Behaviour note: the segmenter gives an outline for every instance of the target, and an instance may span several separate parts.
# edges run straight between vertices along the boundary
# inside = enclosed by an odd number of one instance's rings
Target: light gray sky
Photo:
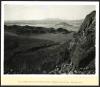
[[[95,6],[96,5],[55,5],[57,6],[53,5],[5,5],[4,8],[4,20],[38,20],[50,18],[57,18],[61,19],[74,20],[84,19],[86,15],[90,13],[92,11],[96,9]]]

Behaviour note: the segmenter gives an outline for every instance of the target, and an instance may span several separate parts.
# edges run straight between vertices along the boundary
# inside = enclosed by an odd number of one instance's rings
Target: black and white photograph
[[[35,74],[62,75],[60,74],[68,75],[72,75],[76,74],[80,75],[87,74],[95,74],[96,70],[96,45],[95,47],[96,41],[96,5],[63,5],[55,4],[51,5],[51,4],[38,5],[30,4],[31,5],[23,4],[13,4],[5,4],[4,7],[4,59],[3,63],[4,65],[3,72],[5,75],[22,74]]]
[[[23,1],[2,1],[1,4],[1,68],[1,85],[26,85],[39,86],[41,85],[46,86],[44,85],[51,86],[85,86],[92,86],[96,85],[96,87],[99,83],[99,2],[95,1],[76,1]]]

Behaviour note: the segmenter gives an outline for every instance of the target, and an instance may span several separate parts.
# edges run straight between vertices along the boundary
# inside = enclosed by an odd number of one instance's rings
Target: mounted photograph
[[[4,7],[4,62],[4,74],[67,74],[95,74],[95,58],[96,60],[95,53],[95,46],[96,18],[96,6],[94,5],[15,5],[5,4]]]
[[[92,85],[92,86],[96,85],[96,87],[99,83],[99,2],[93,1],[95,2],[87,1],[88,2],[82,1],[83,2],[75,1],[69,1],[71,2],[65,1],[2,1],[1,6],[1,85],[33,85],[38,86],[42,85],[57,86],[74,86],[72,85],[80,86],[84,86],[82,85],[88,86]]]

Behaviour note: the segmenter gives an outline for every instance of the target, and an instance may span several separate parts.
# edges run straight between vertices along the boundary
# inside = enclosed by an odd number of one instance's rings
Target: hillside
[[[11,26],[5,25],[5,32],[4,30],[5,39],[4,37],[5,43],[5,51],[4,60],[5,64],[4,69],[5,69],[4,73],[7,74],[29,74],[42,73],[43,75],[44,71],[47,73],[53,69],[55,68],[55,66],[63,61],[64,61],[64,55],[66,55],[68,54],[65,54],[65,50],[68,50],[64,47],[65,45],[62,46],[61,44],[63,44],[73,36],[73,31],[72,33],[67,31],[68,30],[61,29],[60,28],[61,32],[58,32],[56,29],[54,32],[52,28],[37,27],[31,26],[23,26],[13,25]]]

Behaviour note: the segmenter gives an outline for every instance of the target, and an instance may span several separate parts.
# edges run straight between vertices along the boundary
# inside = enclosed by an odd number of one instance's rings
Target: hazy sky
[[[4,8],[4,20],[37,20],[49,18],[57,18],[61,19],[74,20],[84,19],[86,15],[90,13],[91,11],[95,10],[95,5],[56,5],[58,6],[52,5],[5,5]]]

